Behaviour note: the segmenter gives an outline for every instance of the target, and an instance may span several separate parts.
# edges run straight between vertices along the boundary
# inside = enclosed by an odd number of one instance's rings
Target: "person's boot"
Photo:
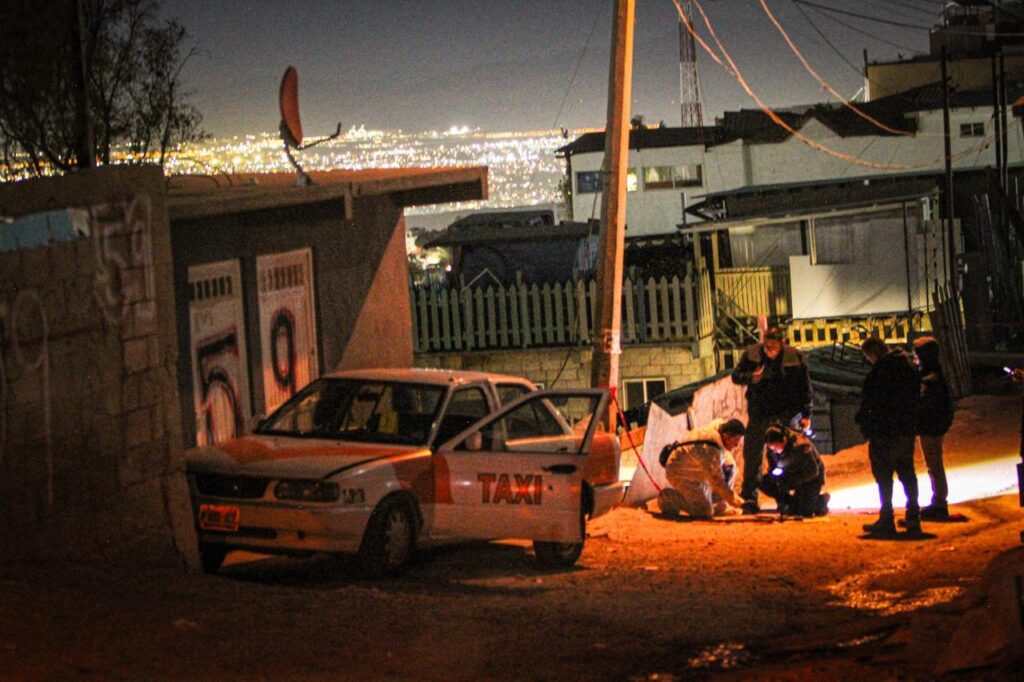
[[[904,521],[901,525],[905,528],[908,535],[915,536],[921,535],[921,518],[920,511],[915,508],[914,510],[909,509],[907,510]]]
[[[741,508],[742,514],[747,515],[753,515],[758,514],[760,510],[759,505],[757,500],[746,500],[743,504]]]
[[[891,538],[896,536],[896,526],[892,515],[881,515],[877,521],[873,523],[863,525],[863,529],[870,537]]]
[[[920,519],[926,521],[948,521],[950,517],[948,510],[948,506],[944,503],[934,503],[921,509],[920,514]]]
[[[814,516],[824,516],[829,513],[828,504],[830,500],[830,493],[824,493],[819,495],[814,510]]]
[[[664,515],[671,517],[677,517],[680,513],[683,507],[684,501],[681,494],[673,488],[665,488],[659,492],[658,503],[659,508]]]

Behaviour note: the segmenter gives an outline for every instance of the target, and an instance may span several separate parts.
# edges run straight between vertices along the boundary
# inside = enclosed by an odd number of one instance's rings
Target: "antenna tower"
[[[695,43],[693,37],[680,19],[679,26],[679,65],[680,87],[681,123],[682,127],[702,127],[702,114],[697,69]],[[683,0],[682,5],[688,21],[692,27],[693,10],[691,0]]]

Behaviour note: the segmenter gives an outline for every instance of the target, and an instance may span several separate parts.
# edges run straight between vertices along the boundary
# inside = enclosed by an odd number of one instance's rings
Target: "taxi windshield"
[[[325,378],[313,382],[266,419],[255,432],[262,434],[317,438],[327,438],[361,442],[413,445],[426,445],[444,393],[444,387],[408,383],[349,379],[335,379]]]

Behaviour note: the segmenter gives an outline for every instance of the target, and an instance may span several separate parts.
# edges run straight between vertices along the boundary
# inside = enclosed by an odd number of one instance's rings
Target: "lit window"
[[[683,164],[685,165],[648,167],[643,168],[644,190],[670,189],[679,187],[696,186],[702,185],[702,171],[701,164]]]
[[[673,168],[670,166],[660,166],[656,167],[643,167],[644,186],[645,190],[661,189],[673,187]]]
[[[630,168],[627,170],[626,185],[627,192],[636,192],[639,188],[637,172],[635,168]]]

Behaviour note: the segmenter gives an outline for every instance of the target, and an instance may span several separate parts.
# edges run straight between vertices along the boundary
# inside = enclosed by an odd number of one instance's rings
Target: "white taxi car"
[[[187,471],[204,571],[218,571],[228,551],[240,548],[262,553],[299,555],[316,552],[355,553],[371,574],[401,573],[418,545],[439,540],[516,538],[533,540],[536,557],[545,566],[573,566],[583,548],[586,519],[605,513],[621,501],[624,484],[619,481],[619,444],[613,434],[595,431],[608,397],[604,390],[538,391],[525,379],[486,373],[407,369],[382,369],[331,373],[311,383],[262,422],[250,436],[189,451]]]

